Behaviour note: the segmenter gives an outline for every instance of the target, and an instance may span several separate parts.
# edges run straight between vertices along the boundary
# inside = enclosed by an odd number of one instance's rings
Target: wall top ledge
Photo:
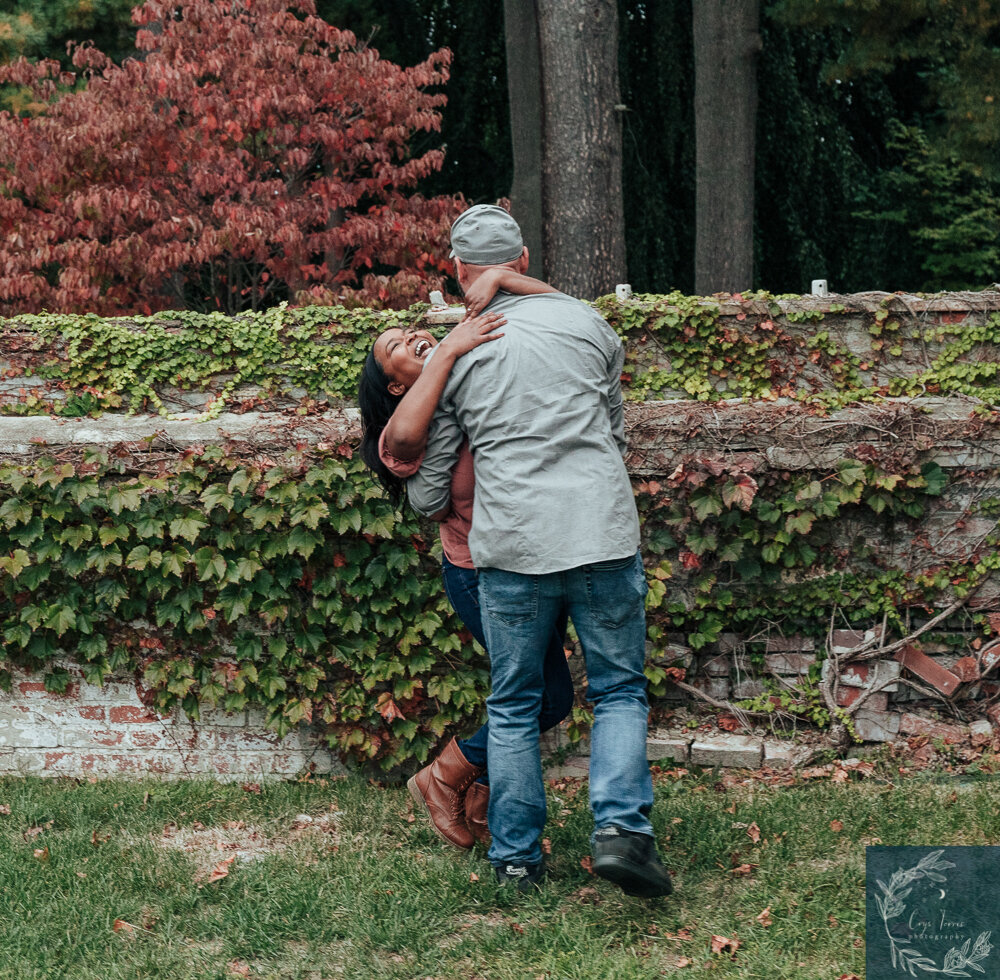
[[[742,314],[767,314],[776,315],[805,312],[855,314],[872,313],[885,306],[889,311],[914,315],[951,312],[1000,312],[1000,283],[980,291],[949,292],[934,294],[915,294],[900,292],[871,291],[849,294],[830,294],[824,297],[809,295],[772,297],[768,299],[757,298],[751,292],[746,295],[723,293],[701,298],[702,305],[717,308],[721,316],[736,316]],[[434,324],[456,324],[464,315],[464,306],[432,307],[426,314],[427,322]],[[623,301],[619,305],[642,308],[652,306],[654,301],[663,297],[650,297],[640,294]],[[678,307],[669,307],[665,310],[685,312]]]
[[[116,450],[138,456],[232,442],[241,444],[241,454],[248,448],[268,451],[283,450],[299,446],[315,446],[321,451],[335,451],[340,442],[356,440],[360,433],[358,409],[344,408],[306,416],[277,412],[224,413],[204,421],[195,416],[168,419],[158,415],[105,415],[98,418],[67,419],[54,416],[0,417],[0,459],[32,459],[66,449]],[[800,431],[804,422],[813,431],[856,429],[875,426],[890,430],[904,417],[924,419],[932,429],[943,426],[940,436],[953,424],[975,421],[983,436],[997,425],[989,418],[976,419],[977,398],[928,396],[918,398],[885,398],[872,402],[859,402],[823,415],[807,404],[785,398],[768,401],[734,399],[711,402],[684,399],[626,403],[626,424],[630,446],[637,448],[648,442],[660,442],[668,432],[690,433],[693,428],[704,432],[761,433],[760,439],[768,439],[768,425]]]

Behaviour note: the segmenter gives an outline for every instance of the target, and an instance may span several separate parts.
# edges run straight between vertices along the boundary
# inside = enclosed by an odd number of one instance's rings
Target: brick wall
[[[74,677],[65,694],[48,693],[38,678],[15,670],[12,692],[0,696],[0,774],[30,774],[52,776],[153,775],[167,777],[203,776],[228,781],[292,777],[308,771],[320,774],[344,771],[341,763],[323,743],[317,731],[304,727],[280,739],[265,727],[262,713],[244,710],[230,715],[206,709],[198,722],[189,721],[182,713],[162,717],[143,704],[133,678],[114,677],[101,687],[87,683],[73,664],[63,663]]]
[[[947,490],[920,521],[878,543],[881,552],[902,566],[920,568],[970,555],[996,526],[995,519],[966,516],[972,502],[999,493],[1000,421],[975,415],[976,401],[965,398],[884,399],[817,416],[792,399],[750,403],[732,401],[710,404],[677,398],[627,406],[629,471],[641,480],[669,474],[688,458],[740,459],[749,472],[819,470],[851,454],[858,445],[892,449],[895,431],[920,429],[921,461],[935,461],[951,475]],[[116,678],[101,689],[86,683],[71,663],[65,665],[75,677],[66,695],[48,694],[37,678],[17,673],[11,694],[0,694],[0,773],[205,775],[229,780],[293,776],[309,768],[321,774],[341,767],[314,730],[303,728],[279,740],[253,711],[229,716],[207,710],[198,724],[176,716],[161,718],[146,709],[131,678]],[[291,391],[251,412],[225,414],[204,423],[192,416],[206,404],[205,392],[162,392],[170,407],[193,415],[178,419],[109,413],[97,419],[0,416],[0,460],[27,460],[62,447],[114,449],[140,463],[145,455],[232,440],[256,452],[303,443],[334,446],[357,435],[357,412],[349,407],[303,416],[284,412],[300,393]],[[849,706],[867,686],[888,682],[855,719],[858,733],[868,740],[886,740],[915,727],[912,710],[921,695],[905,684],[892,684],[891,672],[917,679],[934,691],[990,700],[1000,692],[991,678],[979,683],[972,672],[987,667],[982,657],[928,644],[889,663],[844,669],[837,700]],[[775,636],[764,637],[723,636],[709,649],[695,652],[674,636],[671,647],[693,686],[718,701],[751,697],[764,691],[764,681],[793,684],[824,653],[811,638]],[[849,351],[869,350],[868,316],[888,294],[873,295],[780,301],[785,315],[814,309],[828,314],[822,325]],[[981,322],[1000,307],[1000,292],[973,296],[900,297],[892,315],[919,327]],[[916,371],[935,353],[932,342],[903,341],[900,355],[880,361],[880,382]],[[29,387],[44,388],[46,398],[64,397],[57,385],[19,376],[0,353],[0,404],[18,402]],[[825,378],[810,371],[806,340],[812,327],[793,318],[782,325],[803,338],[802,348],[787,355],[802,359],[801,382],[822,388]],[[1000,583],[990,583],[978,592],[969,608],[1000,610]],[[670,582],[671,601],[696,601],[680,568]],[[746,304],[722,305],[735,329],[747,313]],[[995,359],[995,351],[972,348],[963,357],[970,361]],[[859,638],[845,633],[833,639],[848,650]],[[845,537],[879,532],[845,527]],[[655,351],[638,355],[656,361]]]

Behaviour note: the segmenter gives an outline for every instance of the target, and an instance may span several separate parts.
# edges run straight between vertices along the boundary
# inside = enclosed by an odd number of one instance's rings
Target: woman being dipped
[[[364,366],[358,395],[362,418],[361,458],[395,503],[401,503],[405,495],[405,480],[419,470],[432,418],[456,359],[481,344],[498,340],[504,335],[496,332],[506,321],[497,314],[478,315],[499,289],[520,294],[555,292],[549,285],[507,269],[493,269],[481,276],[466,294],[467,317],[438,344],[429,332],[388,329],[377,338]],[[451,739],[434,762],[409,779],[408,788],[415,801],[425,808],[437,833],[449,843],[460,848],[471,848],[475,840],[488,841],[487,813],[489,794],[486,777],[488,725],[483,725],[470,739]],[[438,525],[443,551],[442,573],[446,595],[476,641],[486,648],[478,596],[478,577],[468,549],[474,494],[473,456],[464,443],[452,475],[450,510]],[[554,727],[568,715],[573,703],[573,687],[564,651],[565,617],[551,636],[544,664],[545,691],[539,715],[540,733]]]

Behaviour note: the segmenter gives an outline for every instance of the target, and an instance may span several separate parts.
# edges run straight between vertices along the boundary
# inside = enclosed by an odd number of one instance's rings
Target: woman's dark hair
[[[395,505],[401,504],[405,495],[405,481],[391,473],[379,456],[378,444],[381,434],[402,398],[402,395],[393,395],[388,389],[390,379],[376,359],[372,348],[367,357],[360,377],[358,397],[362,423],[362,436],[359,448],[361,459]]]

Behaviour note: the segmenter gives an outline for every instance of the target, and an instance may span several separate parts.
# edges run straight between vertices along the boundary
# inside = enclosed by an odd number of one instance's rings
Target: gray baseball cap
[[[520,228],[512,216],[501,207],[492,205],[476,205],[463,212],[454,222],[451,229],[451,257],[475,265],[498,265],[514,261],[522,255],[524,245]]]

